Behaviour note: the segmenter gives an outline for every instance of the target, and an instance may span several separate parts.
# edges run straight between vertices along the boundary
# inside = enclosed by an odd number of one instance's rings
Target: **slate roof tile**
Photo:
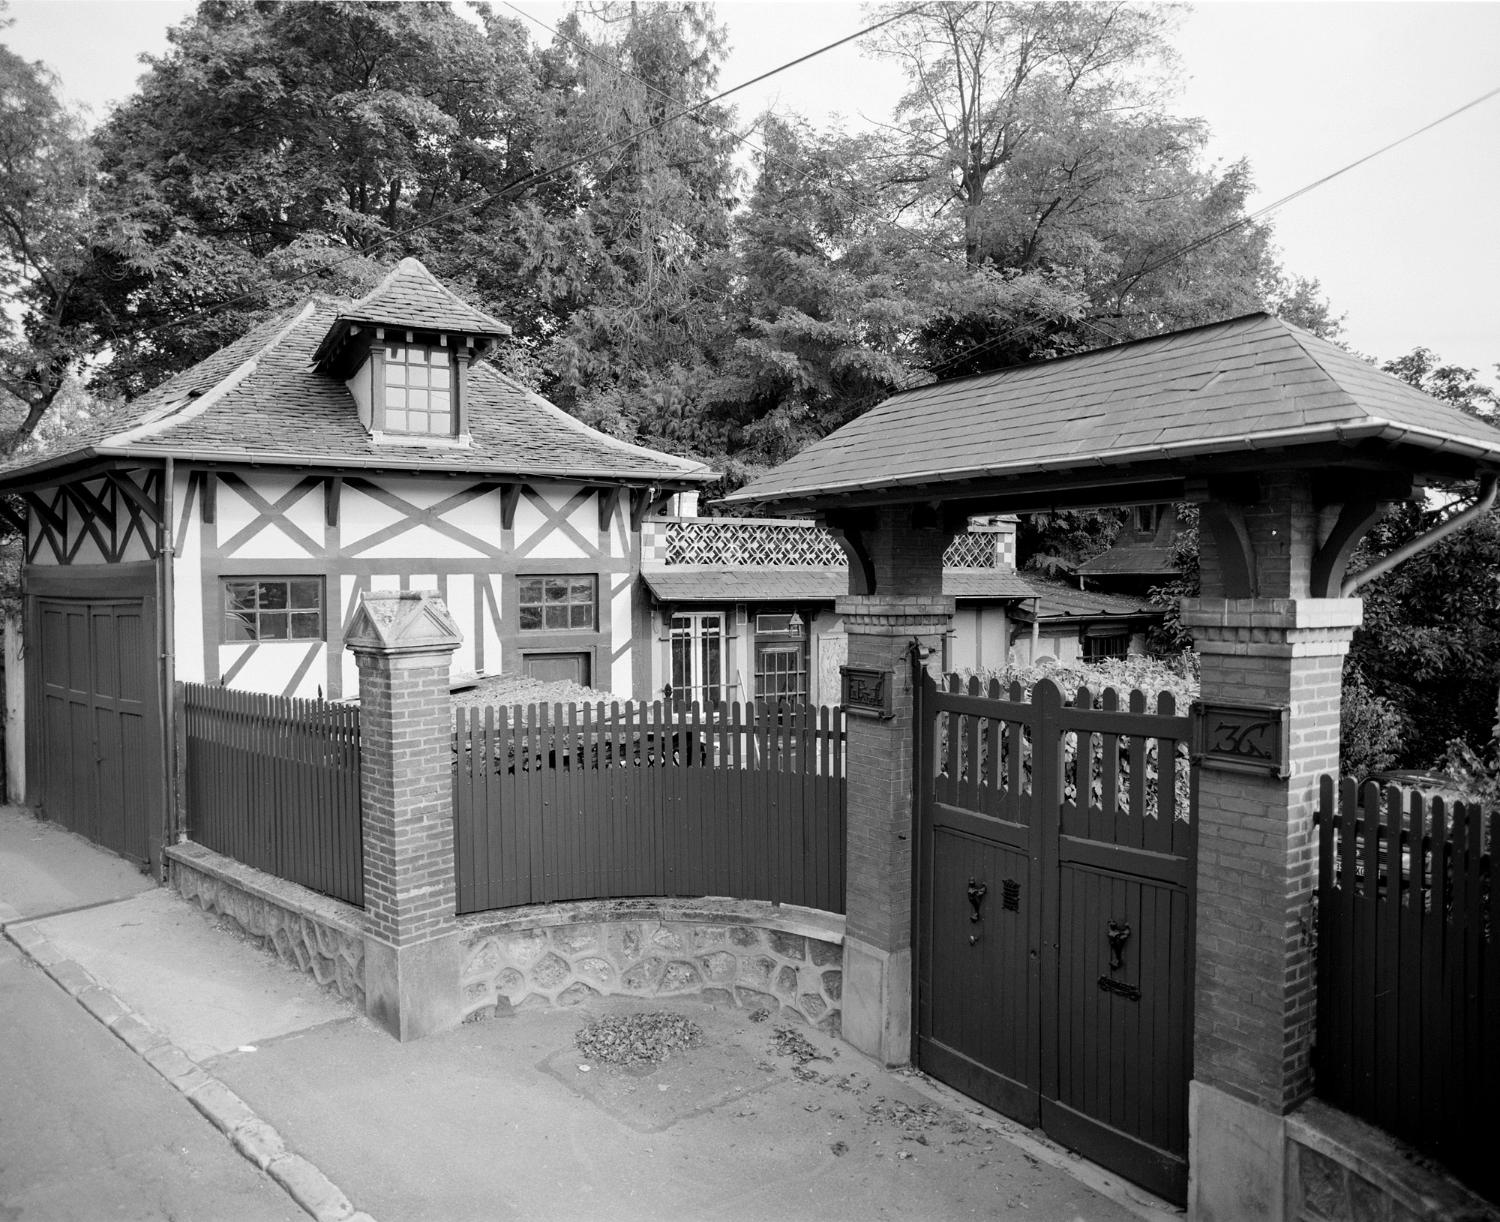
[[[1239,450],[1262,441],[1320,443],[1352,436],[1378,436],[1406,446],[1435,450],[1457,444],[1479,462],[1500,462],[1500,431],[1410,387],[1323,340],[1264,313],[987,375],[936,383],[899,393],[726,499],[733,503],[808,500],[845,491],[889,489],[912,483],[941,484],[1001,473],[1020,476],[1088,464],[1124,467],[1170,453],[1183,456]]]
[[[192,458],[205,461],[252,461],[309,466],[395,468],[505,475],[694,484],[713,477],[704,464],[620,441],[589,428],[481,361],[468,371],[470,446],[376,443],[361,425],[354,400],[340,380],[312,368],[312,355],[340,313],[340,303],[316,299],[295,311],[272,318],[234,343],[117,410],[48,445],[17,456],[0,468],[0,482],[40,465],[86,460],[96,455]]]

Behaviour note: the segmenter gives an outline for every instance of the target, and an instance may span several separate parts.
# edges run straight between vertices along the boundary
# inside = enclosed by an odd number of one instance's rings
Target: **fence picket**
[[[253,867],[360,906],[363,902],[362,844],[359,825],[357,711],[317,701],[183,683],[179,711],[187,774],[184,784],[192,817],[189,831],[195,842]]]
[[[1500,1169],[1493,1156],[1493,1126],[1489,1113],[1497,1077],[1493,1032],[1500,1023],[1500,988],[1496,988],[1496,875],[1492,839],[1495,819],[1474,805],[1369,785],[1360,790],[1348,779],[1340,785],[1335,810],[1331,780],[1321,784],[1318,878],[1318,1094],[1441,1159],[1472,1187],[1492,1196],[1500,1189]]]

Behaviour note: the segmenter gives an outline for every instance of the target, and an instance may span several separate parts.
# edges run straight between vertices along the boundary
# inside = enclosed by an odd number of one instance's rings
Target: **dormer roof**
[[[510,326],[469,305],[434,277],[420,260],[409,256],[403,259],[369,294],[340,310],[313,356],[314,364],[321,369],[337,364],[346,339],[359,324],[395,328],[399,330],[471,337],[476,340],[492,340],[511,335]]]

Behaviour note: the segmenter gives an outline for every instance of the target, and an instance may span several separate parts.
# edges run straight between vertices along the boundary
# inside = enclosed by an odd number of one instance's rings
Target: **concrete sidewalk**
[[[192,1087],[189,1097],[253,1160],[268,1166],[312,1215],[332,1220],[363,1212],[388,1222],[459,1219],[869,1219],[1028,1218],[1066,1222],[1179,1216],[1123,1182],[914,1073],[887,1072],[842,1043],[800,1026],[688,1000],[653,1003],[607,999],[581,1009],[524,1011],[402,1046],[331,994],[168,891],[122,891],[101,850],[51,828],[44,833],[14,809],[0,811],[0,905],[12,904],[6,933],[164,1074]],[[593,1018],[671,1010],[701,1027],[703,1043],[646,1072],[625,1070],[581,1054],[574,1037]],[[33,846],[42,846],[52,875],[75,880],[54,899],[70,911],[48,916],[41,885],[11,881]],[[98,876],[102,903],[84,908],[76,880]]]

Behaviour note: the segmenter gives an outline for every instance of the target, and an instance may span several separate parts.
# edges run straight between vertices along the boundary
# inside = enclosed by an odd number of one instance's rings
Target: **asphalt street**
[[[172,1086],[8,942],[0,941],[0,1142],[0,1219],[4,1222],[91,1222],[104,1219],[177,1220],[184,1222],[307,1222],[307,1217],[279,1186],[249,1163]]]

